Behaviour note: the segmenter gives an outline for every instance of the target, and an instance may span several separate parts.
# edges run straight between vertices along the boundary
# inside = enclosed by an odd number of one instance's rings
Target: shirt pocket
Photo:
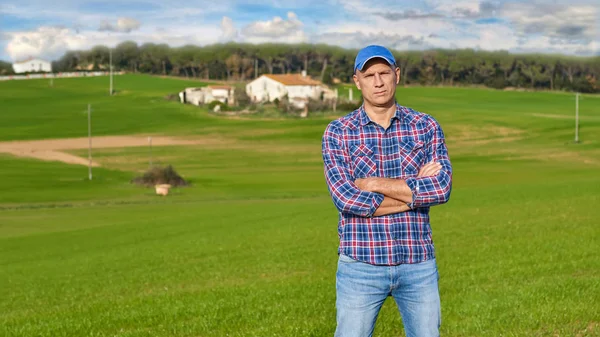
[[[420,141],[409,141],[400,144],[402,176],[414,176],[418,175],[419,169],[423,166],[425,158],[424,143]]]
[[[375,176],[377,172],[377,165],[376,152],[374,146],[366,144],[359,144],[351,148],[351,154],[353,166],[353,174],[354,178],[364,178],[368,177]]]

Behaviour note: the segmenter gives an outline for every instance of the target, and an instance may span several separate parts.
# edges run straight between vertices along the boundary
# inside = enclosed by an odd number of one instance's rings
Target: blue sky
[[[151,0],[124,1],[116,0],[93,1],[81,0],[2,0],[0,7],[0,60],[15,61],[31,56],[55,60],[71,49],[87,49],[99,44],[113,46],[123,41],[166,43],[174,47],[189,44],[203,45],[231,41],[254,43],[271,42],[296,43],[300,42],[333,44],[348,48],[358,48],[375,42],[399,50],[421,50],[433,48],[470,48],[482,50],[508,50],[512,52],[535,52],[577,55],[598,55],[600,48],[600,2],[596,0],[420,0],[375,1],[355,0],[301,0],[244,1],[230,0],[208,1],[180,0],[165,1]]]

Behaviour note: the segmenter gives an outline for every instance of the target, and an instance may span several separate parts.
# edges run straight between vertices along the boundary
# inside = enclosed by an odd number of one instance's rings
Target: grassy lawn
[[[332,116],[314,116],[304,120],[221,117],[163,98],[197,82],[129,75],[116,77],[117,96],[107,96],[108,78],[57,79],[52,89],[45,80],[0,82],[0,141],[87,136],[85,106],[91,102],[96,135],[157,134],[219,140],[206,145],[154,147],[153,162],[173,165],[193,186],[174,190],[168,197],[157,197],[151,189],[134,186],[128,182],[148,166],[148,148],[94,149],[94,160],[103,166],[94,170],[94,180],[87,181],[87,167],[0,155],[0,177],[4,178],[0,202],[0,336],[332,336],[335,328],[335,271],[337,259],[337,214],[325,188],[320,155],[320,138]],[[600,173],[600,97],[584,96],[580,104],[582,144],[574,144],[574,96],[563,93],[506,92],[483,89],[439,88],[398,88],[398,102],[433,115],[444,128],[455,173],[451,202],[432,209],[432,226],[439,264],[443,336],[600,336]],[[380,314],[374,336],[397,336],[403,334],[401,321],[393,301],[389,298]],[[72,154],[85,156],[87,151],[73,150]]]

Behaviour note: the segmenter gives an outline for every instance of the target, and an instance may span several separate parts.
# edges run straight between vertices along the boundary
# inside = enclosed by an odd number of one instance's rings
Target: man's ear
[[[399,84],[400,79],[401,75],[401,69],[398,67],[395,68],[396,80],[396,84]]]
[[[356,86],[359,90],[361,90],[360,81],[359,83],[358,77],[355,73],[353,76],[353,79]]]

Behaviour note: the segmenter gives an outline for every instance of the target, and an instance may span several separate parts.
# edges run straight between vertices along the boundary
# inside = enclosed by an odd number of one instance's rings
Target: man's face
[[[358,70],[353,77],[355,83],[357,87],[361,91],[364,100],[374,106],[385,106],[395,99],[396,86],[399,82],[400,76],[400,69],[396,67],[394,70],[386,61],[380,58],[376,58],[371,60],[364,66],[362,71]]]

